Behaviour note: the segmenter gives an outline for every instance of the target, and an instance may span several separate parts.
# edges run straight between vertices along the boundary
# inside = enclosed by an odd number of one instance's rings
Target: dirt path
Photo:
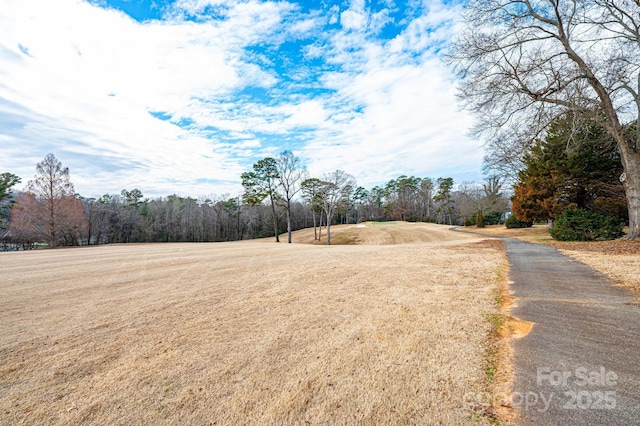
[[[516,300],[512,315],[522,320],[532,322],[534,326],[528,336],[514,340],[515,360],[515,376],[513,402],[519,408],[521,423],[525,425],[640,425],[640,371],[638,365],[640,350],[640,309],[631,303],[635,296],[630,292],[615,286],[611,280],[590,268],[563,255],[551,247],[523,242],[515,239],[505,239],[510,266],[511,289]]]
[[[354,229],[345,226],[343,232],[359,231],[358,238],[373,245],[318,246],[310,244],[277,244],[267,241],[203,244],[120,245],[0,254],[0,425],[33,424],[399,424],[490,424],[489,420],[467,404],[464,395],[485,390],[486,339],[491,327],[484,315],[494,311],[497,273],[506,261],[502,247],[478,237],[452,233],[442,227],[401,224]]]

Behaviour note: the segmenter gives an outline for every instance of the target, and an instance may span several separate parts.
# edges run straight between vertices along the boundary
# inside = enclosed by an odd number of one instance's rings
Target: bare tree
[[[291,210],[291,204],[293,199],[301,188],[300,184],[306,173],[306,168],[302,166],[300,158],[295,156],[291,151],[283,151],[277,159],[277,170],[281,194],[280,201],[285,210],[287,222],[288,241],[289,245],[292,241]]]
[[[482,193],[482,189],[480,185],[476,183],[464,182],[458,185],[454,195],[456,203],[456,207],[461,217],[464,218],[466,224],[470,216],[475,216],[480,211],[484,212],[481,206]]]
[[[11,219],[9,226],[10,237],[11,241],[17,245],[21,245],[23,249],[32,249],[38,241],[41,241],[41,229],[33,212],[38,210],[40,206],[34,194],[30,192],[22,192],[17,194],[15,202],[13,206]]]
[[[61,244],[68,246],[72,246],[81,245],[87,232],[88,224],[83,209],[82,202],[79,198],[66,196],[59,201],[60,206],[59,208],[57,222],[59,231],[58,238]]]
[[[35,194],[40,207],[29,213],[36,215],[36,221],[42,230],[43,238],[54,248],[63,237],[68,240],[69,227],[80,229],[85,225],[75,222],[84,220],[84,215],[77,215],[79,201],[75,197],[74,187],[70,180],[69,169],[61,164],[51,152],[36,167],[37,173],[33,180],[29,181],[28,186],[29,191]]]
[[[464,19],[466,27],[454,44],[450,58],[462,78],[461,93],[465,106],[476,114],[478,121],[477,132],[493,142],[489,147],[505,162],[522,153],[529,143],[542,135],[553,120],[570,110],[574,116],[594,119],[608,131],[618,145],[625,173],[620,178],[625,187],[629,212],[629,238],[640,239],[640,126],[635,126],[640,108],[640,22],[638,1],[624,0],[470,0]]]
[[[355,178],[342,170],[336,170],[334,172],[324,175],[319,193],[321,196],[321,205],[326,217],[327,229],[327,245],[331,245],[331,237],[330,228],[333,217],[339,205],[343,198],[346,191],[356,187]]]
[[[431,219],[431,210],[434,185],[432,178],[423,178],[420,182],[420,186],[418,194],[420,207],[420,220],[425,220],[427,221]]]
[[[106,235],[109,226],[108,219],[109,219],[108,214],[109,194],[106,194],[98,199],[94,198],[87,198],[81,197],[80,199],[82,203],[84,213],[87,223],[87,229],[86,238],[87,244],[100,244],[105,242]]]
[[[131,190],[122,189],[120,195],[121,202],[119,216],[120,214],[121,234],[122,241],[127,243],[132,242],[139,242],[143,240],[142,234],[144,233],[142,217],[142,209],[145,207],[148,200],[144,199],[143,193],[139,189],[135,188]]]
[[[500,219],[501,214],[505,212],[509,203],[508,199],[501,191],[504,180],[491,175],[484,183],[463,183],[458,186],[456,192],[457,199],[456,206],[459,214],[466,223],[470,216],[476,217],[480,212],[486,221],[490,214],[493,220],[497,214]],[[496,223],[487,223],[491,225]]]

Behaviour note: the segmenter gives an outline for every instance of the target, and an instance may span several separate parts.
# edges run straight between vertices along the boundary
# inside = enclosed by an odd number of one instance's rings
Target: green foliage
[[[137,208],[141,206],[142,204],[146,202],[142,193],[139,189],[136,188],[130,191],[125,189],[121,190],[121,195],[123,198],[126,207],[130,207]]]
[[[555,219],[561,216],[565,209],[579,208],[610,216],[626,219],[628,214],[624,189],[618,178],[623,171],[618,149],[604,129],[594,121],[584,123],[576,129],[573,118],[569,116],[554,121],[549,130],[548,135],[544,141],[538,141],[524,158],[525,168],[519,175],[512,200],[513,212],[519,219],[529,221]]]
[[[478,212],[476,218],[476,226],[479,228],[483,228],[485,227],[484,218],[481,210],[479,211]]]
[[[107,193],[107,194],[102,195],[97,201],[97,204],[102,205],[109,205],[113,199],[113,196]]]
[[[505,221],[505,226],[510,229],[515,228],[525,228],[532,227],[533,223],[532,221],[522,221],[516,218],[515,215],[510,215]]]
[[[453,224],[453,220],[452,216],[454,209],[454,202],[452,198],[452,191],[454,183],[453,178],[447,177],[449,178],[438,178],[436,182],[438,186],[437,192],[433,199],[438,205],[436,212],[448,219],[449,226]]]
[[[7,215],[13,204],[13,194],[12,187],[20,183],[21,179],[16,175],[7,172],[0,174],[0,230],[5,226],[4,219]]]
[[[440,201],[447,200],[450,196],[454,183],[453,179],[448,177],[448,178],[437,178],[438,189],[437,193],[434,197],[434,201]]]
[[[496,225],[500,223],[502,217],[502,213],[500,212],[491,212],[490,213],[486,213],[483,217],[485,226],[486,225]]]
[[[622,222],[618,218],[610,216],[605,216],[582,209],[568,209],[563,212],[562,216],[558,218],[550,232],[553,238],[562,241],[599,241],[616,239],[624,235]]]
[[[265,198],[269,197],[272,203],[277,197],[277,181],[279,177],[277,161],[273,158],[267,157],[253,164],[253,170],[245,173],[241,174],[242,184],[245,191],[243,195],[244,201],[253,206],[261,204]]]
[[[492,212],[488,213],[482,213],[484,226],[491,225],[496,225],[500,224],[502,216],[502,212]],[[475,226],[477,223],[478,214],[474,214],[469,216],[465,218],[464,226]]]
[[[11,173],[7,172],[0,174],[0,203],[12,197],[12,187],[21,182],[21,178]]]
[[[253,164],[252,171],[246,172],[241,175],[242,185],[244,189],[243,200],[251,206],[259,206],[267,197],[271,205],[272,216],[274,233],[276,238],[276,242],[279,242],[278,221],[276,210],[276,201],[280,198],[277,189],[280,176],[278,169],[278,162],[273,158],[267,157]]]

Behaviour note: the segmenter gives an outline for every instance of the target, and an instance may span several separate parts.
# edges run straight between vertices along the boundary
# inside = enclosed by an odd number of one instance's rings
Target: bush
[[[533,226],[533,222],[531,221],[521,221],[517,219],[514,215],[510,215],[505,221],[505,226],[510,229],[513,228],[528,228]]]
[[[483,213],[483,222],[485,226],[490,225],[497,225],[501,223],[502,213],[498,212],[491,212],[486,214]],[[465,218],[464,222],[464,226],[473,226],[477,225],[477,214],[473,214]]]
[[[500,224],[502,216],[502,212],[491,212],[483,215],[484,223],[486,225],[496,225]]]
[[[479,228],[483,228],[485,227],[484,220],[483,216],[482,211],[478,211],[476,218],[476,226]]]
[[[616,239],[624,235],[622,222],[618,218],[610,216],[604,216],[596,213],[581,209],[568,209],[563,212],[562,216],[555,221],[554,226],[550,231],[551,236],[555,239],[562,241],[600,241]]]

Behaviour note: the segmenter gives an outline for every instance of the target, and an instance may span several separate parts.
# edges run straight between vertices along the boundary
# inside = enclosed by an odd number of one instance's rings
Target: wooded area
[[[459,76],[461,103],[478,118],[473,133],[486,142],[485,170],[488,176],[486,183],[456,183],[449,177],[428,178],[402,175],[370,190],[356,185],[356,179],[341,169],[318,177],[309,177],[300,160],[290,151],[262,159],[241,176],[244,194],[234,197],[227,194],[194,198],[175,195],[147,200],[138,188],[93,199],[75,194],[67,171],[51,154],[36,166],[38,173],[24,191],[14,196],[11,190],[21,179],[5,172],[0,180],[0,215],[3,244],[28,248],[45,241],[49,246],[122,242],[223,241],[276,236],[288,230],[288,242],[294,229],[326,226],[326,242],[330,245],[330,224],[389,220],[428,221],[451,224],[490,224],[502,220],[510,200],[501,192],[506,181],[514,186],[513,211],[522,224],[537,220],[552,220],[575,208],[625,221],[629,239],[640,239],[640,128],[637,124],[640,111],[640,67],[638,1],[624,0],[571,1],[537,0],[472,0],[467,4],[460,31],[446,57]],[[320,240],[322,233],[318,228],[315,239]]]
[[[313,226],[322,227],[326,237],[330,237],[330,225],[368,221],[423,221],[451,224],[462,224],[479,210],[498,218],[507,210],[508,198],[501,193],[501,185],[497,179],[484,185],[463,184],[455,188],[452,178],[424,178],[404,175],[368,190],[357,185],[354,177],[340,170],[315,178],[309,178],[299,159],[286,150],[277,159],[267,158],[256,163],[251,171],[241,176],[245,194],[233,197],[228,194],[194,197],[172,195],[150,199],[145,197],[140,189],[123,190],[118,194],[106,194],[99,198],[88,198],[75,193],[68,170],[50,153],[37,167],[37,175],[26,185],[26,191],[12,193],[10,187],[20,182],[15,180],[6,189],[0,203],[8,207],[1,229],[3,247],[30,249],[44,242],[49,246],[144,242],[205,242],[238,240],[271,237],[285,232]],[[322,230],[317,229],[318,241],[322,239]]]

